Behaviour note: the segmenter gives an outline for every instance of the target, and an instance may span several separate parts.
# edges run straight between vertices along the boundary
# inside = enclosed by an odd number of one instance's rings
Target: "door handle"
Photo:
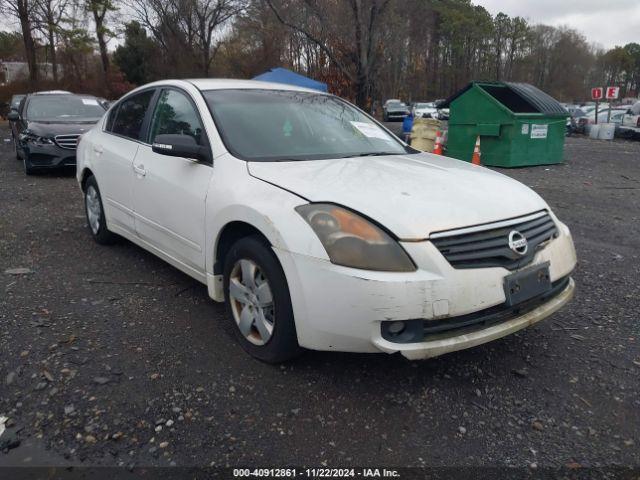
[[[140,166],[133,165],[133,170],[134,168],[135,173],[143,177],[147,174],[146,170],[144,169],[144,165],[140,165]]]
[[[95,145],[94,143],[93,148],[94,152],[99,155],[103,153],[103,147],[100,145]]]

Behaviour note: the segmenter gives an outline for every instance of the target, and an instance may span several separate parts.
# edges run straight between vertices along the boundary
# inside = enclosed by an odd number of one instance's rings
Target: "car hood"
[[[26,126],[29,131],[36,135],[47,137],[52,137],[57,135],[74,134],[81,134],[89,131],[98,120],[92,121],[86,120],[88,121],[76,122],[51,122],[29,121],[26,122]]]
[[[418,240],[426,238],[434,232],[498,221],[531,213],[548,207],[542,198],[526,186],[497,172],[465,162],[430,154],[401,155],[327,160],[281,162],[248,162],[248,168],[251,175],[292,192],[312,202],[328,202],[342,205],[365,215],[387,228],[399,238],[405,240]]]

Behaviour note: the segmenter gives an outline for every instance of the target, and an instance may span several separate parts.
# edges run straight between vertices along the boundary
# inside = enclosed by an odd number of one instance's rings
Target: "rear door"
[[[126,98],[111,111],[105,125],[105,129],[96,137],[91,154],[95,160],[93,164],[103,200],[106,215],[110,224],[131,233],[135,233],[135,225],[133,211],[133,162],[141,143],[145,139],[150,116],[149,106],[157,90],[149,89]]]
[[[202,274],[205,270],[205,202],[213,169],[211,164],[180,157],[167,156],[153,152],[150,145],[158,134],[188,135],[194,137],[199,145],[209,146],[208,140],[198,110],[188,93],[180,89],[172,87],[160,90],[151,120],[148,144],[140,145],[134,163],[134,186],[135,224],[137,235],[169,256]]]

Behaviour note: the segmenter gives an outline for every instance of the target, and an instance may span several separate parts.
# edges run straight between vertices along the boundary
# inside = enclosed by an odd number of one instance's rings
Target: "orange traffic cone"
[[[436,137],[434,146],[433,151],[432,153],[438,155],[443,155],[442,135],[441,131],[437,130]]]
[[[472,159],[471,163],[475,165],[481,165],[481,159],[480,142],[480,138],[478,135],[475,145],[472,157]]]

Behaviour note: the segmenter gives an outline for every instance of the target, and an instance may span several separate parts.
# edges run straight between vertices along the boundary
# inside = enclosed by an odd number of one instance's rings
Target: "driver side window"
[[[150,143],[154,143],[156,135],[167,134],[188,135],[194,138],[199,145],[206,145],[203,128],[199,117],[193,105],[185,94],[172,89],[165,89],[161,93],[155,108],[151,125],[150,136]]]

